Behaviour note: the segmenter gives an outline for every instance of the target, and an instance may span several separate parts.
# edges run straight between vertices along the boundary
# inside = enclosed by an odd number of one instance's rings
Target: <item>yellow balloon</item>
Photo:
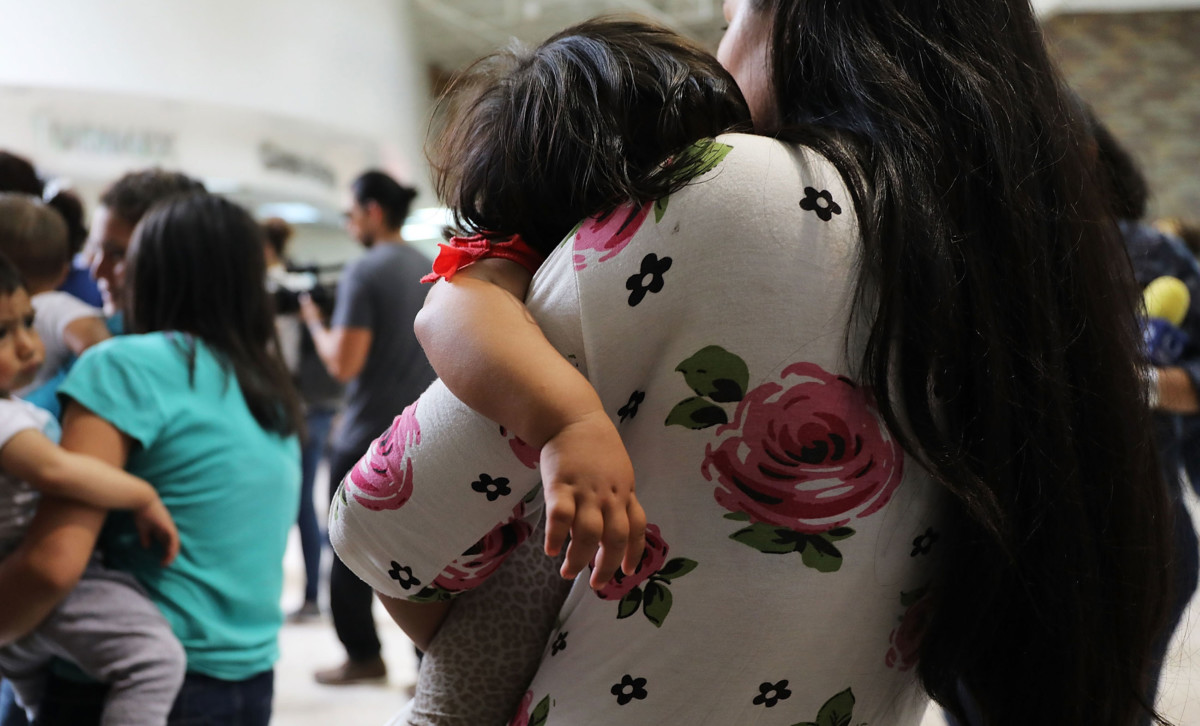
[[[1185,284],[1177,278],[1170,276],[1162,276],[1152,281],[1143,291],[1143,299],[1148,318],[1161,318],[1176,326],[1180,325],[1185,317],[1190,304],[1190,294]]]

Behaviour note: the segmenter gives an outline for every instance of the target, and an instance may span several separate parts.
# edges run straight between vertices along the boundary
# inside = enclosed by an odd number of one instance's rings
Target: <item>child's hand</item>
[[[154,539],[163,544],[164,554],[161,564],[165,566],[171,563],[178,554],[180,547],[180,539],[175,523],[162,501],[157,496],[153,502],[134,512],[135,523],[139,536],[141,545],[146,548],[150,547]]]
[[[626,574],[631,574],[639,564],[644,547],[645,514],[635,495],[633,468],[619,435],[610,419],[598,410],[568,425],[547,441],[541,451],[540,466],[543,478],[547,511],[545,550],[549,556],[558,556],[569,531],[570,542],[561,572],[564,578],[572,579],[596,558],[589,585],[595,590],[606,586],[620,566]]]

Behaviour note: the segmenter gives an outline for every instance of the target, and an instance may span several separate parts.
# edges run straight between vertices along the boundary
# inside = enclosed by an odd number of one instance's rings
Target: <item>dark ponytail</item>
[[[1153,711],[1144,696],[1152,643],[1161,629],[1169,586],[1166,493],[1157,466],[1139,364],[1134,282],[1125,252],[1103,201],[1082,118],[1050,64],[1028,0],[754,0],[754,7],[774,20],[769,67],[784,126],[781,136],[811,145],[840,167],[855,198],[864,247],[857,313],[871,322],[860,377],[876,390],[882,413],[905,447],[951,495],[952,545],[936,581],[936,607],[922,645],[919,672],[927,692],[962,719],[962,687],[977,701],[987,726],[1073,724],[1129,726]]]

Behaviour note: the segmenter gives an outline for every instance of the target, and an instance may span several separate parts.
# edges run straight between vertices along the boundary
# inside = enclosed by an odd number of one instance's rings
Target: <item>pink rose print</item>
[[[640,561],[634,573],[626,576],[619,568],[611,581],[595,594],[603,600],[619,600],[660,570],[665,563],[669,547],[662,537],[657,525],[647,523],[645,532],[646,544]]]
[[[765,383],[750,391],[738,405],[733,421],[718,428],[719,443],[707,445],[702,471],[706,478],[720,483],[714,495],[718,503],[731,512],[746,514],[751,522],[774,525],[802,533],[819,534],[839,529],[854,519],[869,516],[887,503],[901,480],[903,465],[901,449],[883,425],[867,393],[845,378],[831,374],[811,363],[795,363],[784,370],[779,380]]]
[[[640,228],[653,207],[653,204],[637,204],[629,202],[606,214],[586,220],[578,229],[573,240],[574,248],[574,266],[577,271],[585,269],[589,264],[608,260],[620,253]]]
[[[518,706],[517,712],[511,721],[509,722],[508,726],[529,726],[530,714],[529,711],[533,701],[533,692],[527,690]]]
[[[413,466],[409,448],[420,443],[421,435],[419,423],[416,416],[418,401],[408,406],[383,435],[372,443],[368,451],[343,479],[344,492],[367,509],[378,511],[399,509],[408,501],[413,491]]]
[[[512,516],[489,532],[447,567],[434,579],[433,588],[418,594],[415,599],[446,599],[458,593],[477,587],[485,581],[521,543],[525,541],[532,532],[532,527],[523,519],[526,503],[521,501],[514,510]]]
[[[531,446],[515,435],[509,435],[505,427],[501,426],[500,431],[501,435],[506,437],[510,446],[514,454],[522,464],[531,469],[536,468],[540,461],[540,449]]]
[[[646,524],[646,545],[641,559],[634,573],[627,576],[620,569],[605,587],[596,593],[601,600],[619,601],[617,607],[617,619],[629,618],[640,611],[648,621],[660,628],[674,605],[670,587],[673,581],[686,575],[699,566],[696,561],[678,557],[668,560],[669,547],[656,524]]]
[[[546,726],[551,705],[551,698],[547,694],[530,712],[530,707],[533,701],[533,691],[527,691],[519,704],[517,712],[507,726]]]
[[[902,602],[909,601],[908,607],[901,619],[901,623],[890,634],[890,646],[885,658],[885,663],[887,667],[905,671],[909,670],[918,662],[920,647],[928,625],[931,608],[931,598],[926,590],[922,589],[916,593],[902,595]]]

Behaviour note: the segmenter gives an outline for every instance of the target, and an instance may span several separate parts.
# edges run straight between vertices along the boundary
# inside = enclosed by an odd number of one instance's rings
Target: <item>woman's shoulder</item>
[[[698,198],[710,197],[745,196],[748,200],[784,196],[804,195],[805,188],[844,190],[841,174],[831,161],[811,147],[766,136],[732,133],[716,137],[708,154],[714,161],[713,165],[692,186]]]
[[[90,347],[80,359],[111,360],[122,360],[137,365],[153,366],[168,357],[177,357],[178,344],[173,334],[164,332],[155,332],[143,334],[129,334],[115,336]]]

